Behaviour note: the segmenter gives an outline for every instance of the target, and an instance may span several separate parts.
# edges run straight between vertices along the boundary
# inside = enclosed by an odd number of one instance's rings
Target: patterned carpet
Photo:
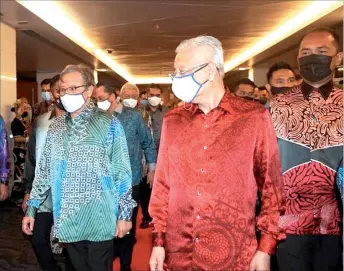
[[[30,243],[29,237],[23,235],[21,229],[21,220],[23,216],[21,209],[9,203],[0,203],[0,271],[36,271],[40,270]]]
[[[9,203],[4,203],[0,202],[0,271],[39,271],[41,270],[38,264],[30,243],[30,239],[21,232],[21,222],[23,215],[21,209]],[[133,271],[144,271],[148,270],[148,263],[151,250],[151,229],[142,230],[137,228],[137,243],[134,249],[133,261],[132,266]],[[114,261],[114,270],[119,270],[119,260]],[[141,220],[141,215],[139,211],[138,220],[138,224]],[[63,262],[62,258],[57,257],[58,262]]]

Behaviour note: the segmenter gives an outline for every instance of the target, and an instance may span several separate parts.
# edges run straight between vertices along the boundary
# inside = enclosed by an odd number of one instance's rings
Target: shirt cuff
[[[156,167],[156,163],[149,163],[148,166],[148,171],[150,172],[155,171]]]
[[[25,215],[26,216],[33,218],[35,218],[36,214],[38,210],[39,209],[33,206],[27,206],[27,209]]]
[[[137,205],[136,201],[132,199],[132,189],[129,189],[121,198],[119,202],[119,213],[118,220],[131,221],[133,210]]]
[[[163,232],[156,232],[154,233],[153,234],[153,247],[164,247],[165,243],[165,233]]]
[[[259,243],[258,250],[260,251],[268,254],[271,255],[275,254],[277,245],[278,244],[278,240],[268,235],[266,235],[262,234]]]

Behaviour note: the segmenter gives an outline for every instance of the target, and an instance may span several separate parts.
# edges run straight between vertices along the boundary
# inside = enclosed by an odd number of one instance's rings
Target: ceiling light
[[[106,72],[108,70],[106,69],[96,69],[97,72]]]
[[[58,1],[21,1],[17,0],[17,2],[46,22],[80,46],[87,51],[92,54],[126,80],[129,81],[133,81],[132,76],[128,72],[109,56],[102,51],[93,44],[86,36],[81,29],[76,23],[71,20],[72,16],[67,14],[63,9],[59,6]]]
[[[241,71],[242,71],[250,69],[251,68],[245,67],[241,67],[237,69]]]
[[[235,68],[241,64],[245,62],[254,56],[262,52],[276,44],[282,40],[295,33],[310,24],[333,11],[343,6],[343,1],[312,1],[310,5],[304,9],[295,16],[287,21],[282,25],[278,27],[273,31],[261,39],[255,44],[251,47],[248,48],[242,53],[225,63],[225,73]]]

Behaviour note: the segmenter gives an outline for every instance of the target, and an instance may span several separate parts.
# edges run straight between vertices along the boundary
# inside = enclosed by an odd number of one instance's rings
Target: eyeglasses
[[[181,72],[179,72],[175,71],[174,73],[170,74],[169,73],[169,77],[170,77],[172,81],[177,77],[181,77],[187,75],[192,73],[190,72],[194,70],[196,71],[192,72],[193,73],[195,73],[209,65],[209,63],[205,63],[203,64],[202,64],[198,66],[192,68],[188,70]]]
[[[66,94],[76,94],[77,89],[83,87],[87,87],[87,85],[79,85],[81,86],[76,86],[65,88],[60,88],[60,95],[62,95],[62,96]]]

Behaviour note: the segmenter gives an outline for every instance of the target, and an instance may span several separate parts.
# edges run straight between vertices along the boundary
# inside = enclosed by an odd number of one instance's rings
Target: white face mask
[[[41,94],[41,98],[45,101],[50,101],[51,97],[50,94],[51,96],[50,92],[42,92]]]
[[[63,106],[67,112],[72,113],[78,111],[85,103],[86,102],[82,94],[70,95],[72,94],[65,94],[64,96],[60,97],[61,102],[63,105]]]
[[[131,99],[124,99],[123,101],[123,105],[127,107],[134,108],[137,106],[138,101],[135,99],[129,98]]]
[[[111,104],[112,103],[107,100],[104,101],[98,102],[97,101],[97,106],[101,109],[105,111],[106,111],[110,108]]]
[[[155,107],[161,104],[162,99],[159,97],[157,97],[153,96],[155,97],[150,97],[149,96],[148,101],[151,106]]]
[[[173,78],[172,89],[173,92],[176,97],[185,102],[191,103],[196,97],[202,87],[208,80],[201,84],[196,81],[194,77],[194,74],[201,69],[199,69],[195,72],[188,75],[175,77]],[[203,68],[207,66],[202,67]]]

